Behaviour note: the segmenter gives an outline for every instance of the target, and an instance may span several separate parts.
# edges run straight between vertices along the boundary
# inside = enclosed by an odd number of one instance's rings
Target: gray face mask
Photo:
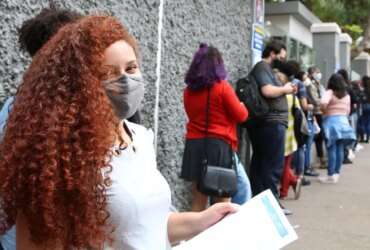
[[[134,75],[136,76],[128,75],[123,75],[116,79],[103,82],[106,92],[112,104],[116,114],[120,120],[126,119],[132,117],[140,108],[141,103],[144,96],[144,78],[140,75]]]

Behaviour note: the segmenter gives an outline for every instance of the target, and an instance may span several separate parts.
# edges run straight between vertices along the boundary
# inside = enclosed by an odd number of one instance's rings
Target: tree
[[[326,22],[335,22],[339,24],[344,31],[349,33],[352,37],[355,40],[362,35],[363,37],[361,44],[356,48],[358,53],[365,49],[370,49],[370,0],[301,0],[305,5],[322,20]]]

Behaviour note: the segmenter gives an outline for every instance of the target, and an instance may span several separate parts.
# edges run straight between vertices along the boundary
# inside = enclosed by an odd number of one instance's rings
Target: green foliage
[[[370,0],[303,0],[302,2],[317,16],[324,21],[336,22],[343,27],[346,25],[357,25],[363,28],[366,24],[366,20],[370,12]]]
[[[348,33],[352,37],[354,41],[358,39],[363,33],[364,32],[363,28],[358,25],[354,24],[350,25],[351,24],[347,24],[342,27],[342,28],[344,32]]]
[[[316,15],[325,22],[334,22],[338,23],[341,27],[343,31],[349,33],[354,40],[355,40],[359,37],[364,35],[364,31],[370,28],[368,22],[368,18],[370,14],[370,0],[303,0],[302,2]]]
[[[339,24],[343,30],[351,35],[354,40],[363,35],[365,30],[369,28],[368,18],[370,14],[370,0],[299,0],[304,4],[316,15],[324,22],[335,22]],[[266,2],[281,2],[281,0],[266,0]]]
[[[342,25],[346,23],[346,19],[347,17],[344,5],[341,1],[335,0],[314,0],[312,6],[312,10],[322,21],[327,22],[336,22],[340,25]]]

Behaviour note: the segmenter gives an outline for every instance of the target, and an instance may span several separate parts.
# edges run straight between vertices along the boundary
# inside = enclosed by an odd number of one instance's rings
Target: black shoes
[[[319,173],[318,173],[313,170],[308,170],[304,172],[304,175],[307,176],[314,177],[318,177],[319,175]]]
[[[311,185],[311,181],[310,181],[307,179],[303,177],[302,180],[302,186],[307,186]]]
[[[345,158],[343,162],[343,164],[353,164],[353,163],[349,158]]]

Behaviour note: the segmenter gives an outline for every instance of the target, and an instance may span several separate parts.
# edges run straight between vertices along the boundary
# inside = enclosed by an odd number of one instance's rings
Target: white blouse
[[[132,134],[132,144],[125,149],[117,156],[113,157],[111,164],[113,169],[109,175],[113,183],[108,190],[108,196],[110,219],[116,227],[114,235],[115,239],[113,249],[121,250],[164,250],[169,248],[167,232],[167,220],[170,208],[171,200],[171,195],[168,183],[157,169],[156,160],[153,143],[153,132],[141,126],[129,122],[125,122]]]

